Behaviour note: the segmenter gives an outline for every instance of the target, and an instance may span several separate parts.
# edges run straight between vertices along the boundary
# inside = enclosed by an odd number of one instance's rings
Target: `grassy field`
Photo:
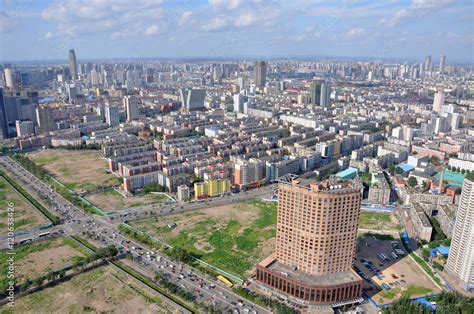
[[[44,275],[51,270],[56,270],[72,264],[74,260],[83,258],[86,254],[77,244],[68,238],[52,238],[39,242],[28,244],[15,248],[15,269],[16,283],[23,283],[27,278],[32,279],[40,275]],[[7,260],[8,258],[7,254],[0,254],[0,269],[5,270],[0,273],[0,287],[5,286],[7,282],[6,273],[8,266]]]
[[[273,202],[266,202],[258,200],[253,200],[237,204],[210,208],[189,213],[137,221],[130,223],[135,227],[161,239],[176,247],[182,248],[205,261],[217,267],[241,277],[246,277],[252,274],[256,263],[273,252],[276,230],[276,222],[277,204]],[[178,227],[171,229],[166,226],[171,223],[176,223]]]
[[[106,191],[87,195],[86,199],[101,209],[105,211],[115,211],[131,207],[135,207],[149,204],[154,203],[163,203],[171,200],[163,194],[154,194],[150,193],[146,194],[136,195],[128,197],[124,197],[119,193],[112,189]]]
[[[29,230],[33,228],[50,224],[51,223],[29,204],[2,178],[0,178],[0,207],[3,209],[0,213],[0,235],[5,235],[7,232],[7,220],[8,216],[7,207],[10,202],[14,204],[15,231]]]
[[[69,188],[78,192],[92,192],[102,188],[114,186],[122,183],[116,176],[106,173],[107,163],[105,160],[99,158],[97,151],[79,150],[75,151],[65,150],[48,149],[34,152],[27,155],[30,159],[38,165],[43,167]]]
[[[394,213],[388,212],[379,212],[362,210],[360,215],[359,222],[359,228],[369,229],[384,230],[400,230],[402,227],[398,218]]]
[[[86,312],[101,313],[178,313],[177,309],[166,303],[125,275],[109,266],[96,269],[86,273],[81,274],[57,286],[34,293],[21,298],[15,301],[15,306],[13,311],[6,307],[0,308],[0,313],[82,313]]]
[[[391,302],[396,299],[403,297],[409,298],[414,297],[427,295],[433,292],[433,290],[429,288],[424,287],[415,285],[410,285],[403,288],[396,287],[389,290],[385,290],[378,293],[377,295],[377,299],[386,302]]]

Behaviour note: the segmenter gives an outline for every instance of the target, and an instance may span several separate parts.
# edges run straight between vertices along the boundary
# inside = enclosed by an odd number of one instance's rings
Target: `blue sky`
[[[420,60],[430,53],[436,63],[442,53],[446,53],[448,62],[473,62],[474,14],[474,2],[467,0],[383,0],[379,1],[353,0],[173,0],[0,0],[0,60],[13,60],[66,59],[69,48],[74,47],[78,58],[155,57],[212,57],[216,58],[238,56],[263,57],[327,56],[385,58],[396,58]]]

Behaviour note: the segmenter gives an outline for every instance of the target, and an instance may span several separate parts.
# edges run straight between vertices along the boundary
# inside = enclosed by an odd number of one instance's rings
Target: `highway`
[[[144,270],[151,274],[159,272],[169,280],[179,285],[196,296],[196,301],[202,302],[215,308],[219,308],[226,312],[271,313],[271,311],[241,298],[224,285],[216,281],[213,277],[205,278],[195,270],[183,263],[179,263],[169,260],[165,255],[155,252],[121,233],[117,228],[119,221],[137,217],[141,214],[135,215],[130,212],[125,216],[118,215],[115,221],[88,213],[70,203],[52,189],[50,185],[41,181],[10,158],[2,156],[0,160],[0,164],[10,176],[21,183],[23,188],[34,197],[38,199],[40,195],[49,201],[42,203],[60,217],[64,223],[54,228],[59,228],[69,235],[89,236],[94,242],[103,246],[114,244],[120,252],[130,251],[134,259],[129,261],[134,269],[140,273]],[[154,208],[163,214],[174,212],[192,210],[210,206],[203,203],[192,203],[178,209],[170,207],[162,209]],[[244,194],[242,199],[234,195],[227,200],[213,200],[213,206],[236,202],[247,198]],[[252,198],[270,192],[272,187],[266,187],[265,190],[247,194],[248,198]]]
[[[201,209],[227,205],[255,198],[263,198],[270,199],[274,189],[276,188],[276,185],[269,185],[264,187],[238,193],[232,193],[223,197],[218,197],[200,200],[187,203],[155,204],[146,205],[125,209],[113,214],[106,216],[110,220],[117,220],[121,221],[134,220],[148,217],[152,215],[161,215],[174,214]]]

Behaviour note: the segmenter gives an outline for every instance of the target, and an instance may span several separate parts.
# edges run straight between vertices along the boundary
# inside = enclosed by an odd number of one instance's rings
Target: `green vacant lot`
[[[117,186],[121,184],[121,180],[114,175],[106,173],[108,166],[106,160],[100,158],[97,151],[91,150],[79,150],[75,151],[56,149],[43,149],[25,155],[29,158],[36,164],[42,167],[51,173],[56,178],[69,188],[78,192],[92,192],[113,186]]]
[[[422,296],[427,295],[433,292],[433,290],[425,287],[414,285],[410,285],[408,286],[403,288],[397,287],[385,291],[381,291],[378,295],[380,297],[385,301],[392,301],[396,298],[403,297],[409,298],[414,297],[418,297]]]
[[[274,246],[274,239],[276,232],[276,225],[277,203],[257,200],[251,200],[246,202],[237,204],[210,208],[189,213],[144,220],[132,222],[133,226],[169,243],[173,246],[183,249],[209,263],[226,271],[234,274],[242,278],[251,275],[257,262],[273,252]],[[178,227],[171,229],[166,226],[171,223],[176,223]]]
[[[402,227],[397,216],[393,213],[387,212],[379,212],[362,210],[360,214],[359,221],[359,228],[369,229],[384,230],[400,230]]]
[[[109,266],[96,269],[79,275],[66,282],[62,283],[58,285],[23,297],[15,301],[15,305],[12,310],[6,306],[0,307],[0,314],[15,313],[83,313],[87,312],[96,313],[178,313],[177,309],[166,303],[134,281],[124,274]]]
[[[33,228],[50,224],[50,222],[45,218],[34,208],[29,204],[2,178],[0,178],[0,206],[2,210],[0,212],[0,235],[7,235],[7,219],[8,213],[7,209],[10,202],[14,204],[15,231],[27,230]]]
[[[162,203],[170,201],[170,200],[166,195],[160,194],[149,193],[145,194],[134,195],[129,197],[125,197],[116,191],[112,189],[106,191],[98,193],[88,194],[85,198],[92,203],[101,209],[105,211],[115,211],[132,207],[136,207],[149,204],[156,203]]]
[[[32,279],[38,276],[43,275],[52,270],[57,270],[70,265],[76,260],[84,258],[86,254],[84,249],[68,238],[63,238],[58,237],[51,238],[37,242],[23,245],[15,248],[15,277],[17,285],[23,283],[27,278]],[[2,271],[0,274],[0,289],[4,289],[7,285],[8,281],[7,277],[8,259],[8,254],[0,254],[0,268]]]

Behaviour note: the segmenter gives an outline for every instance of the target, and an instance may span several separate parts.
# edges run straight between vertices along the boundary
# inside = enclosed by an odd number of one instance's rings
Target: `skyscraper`
[[[54,120],[53,115],[52,108],[44,105],[40,105],[36,107],[36,112],[37,122],[42,132],[47,133],[48,133],[54,129]]]
[[[439,65],[439,71],[440,73],[444,73],[445,69],[446,55],[442,54],[444,55],[441,55]]]
[[[6,87],[12,89],[14,88],[14,83],[12,73],[10,66],[11,65],[7,65],[4,70],[5,80]]]
[[[322,82],[315,82],[311,83],[309,88],[310,100],[311,104],[313,104],[320,105],[321,101],[321,88]]]
[[[180,89],[180,95],[183,107],[187,111],[201,110],[204,109],[204,102],[206,95],[206,90],[202,89],[194,89],[189,88],[185,89]]]
[[[235,112],[243,113],[244,107],[244,103],[245,99],[244,98],[245,96],[239,93],[238,93],[233,96],[233,107]]]
[[[352,268],[356,245],[358,223],[361,201],[361,188],[351,181],[340,181],[334,182],[331,178],[331,186],[329,181],[321,182],[302,180],[294,180],[290,183],[279,183],[276,246],[276,252],[262,261],[257,265],[257,280],[266,286],[304,302],[327,304],[347,300],[360,298],[362,290],[362,279],[356,274]]]
[[[266,79],[267,65],[265,61],[256,61],[254,68],[254,81],[256,86],[259,87],[265,87],[266,81]]]
[[[445,269],[447,273],[454,277],[459,283],[461,287],[466,290],[474,290],[474,178],[470,177],[464,179],[461,196],[456,214],[455,222],[449,255]]]
[[[330,107],[330,101],[331,87],[330,83],[325,82],[321,84],[320,101],[320,106],[323,107]]]
[[[0,88],[0,140],[2,140],[8,138],[8,123],[6,113],[4,100],[3,95],[3,89]]]
[[[74,49],[70,49],[69,52],[69,64],[70,76],[72,80],[75,80],[77,77],[77,66],[76,57]]]
[[[119,125],[120,121],[119,109],[115,106],[110,106],[108,105],[104,107],[106,123],[111,127]]]
[[[424,69],[426,71],[432,71],[432,62],[431,55],[427,55],[429,56],[426,56],[425,60]]]
[[[444,92],[440,91],[437,91],[434,96],[433,107],[433,111],[437,113],[441,113],[441,109],[444,103],[445,95],[444,97]]]
[[[139,114],[139,103],[137,97],[133,95],[127,95],[123,97],[123,102],[125,110],[126,110],[127,120],[129,122],[138,118]]]

